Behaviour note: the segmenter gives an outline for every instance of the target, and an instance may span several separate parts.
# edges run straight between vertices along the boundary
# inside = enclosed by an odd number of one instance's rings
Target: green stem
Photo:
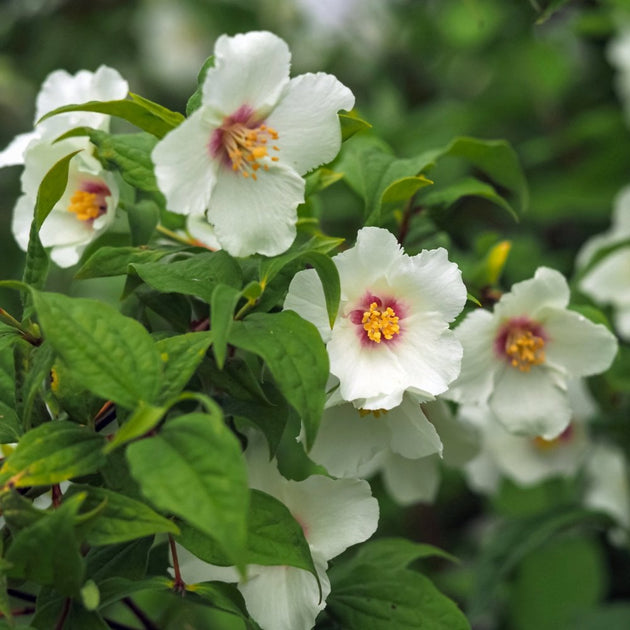
[[[32,332],[25,327],[16,319],[3,309],[0,307],[0,320],[19,331],[25,340],[32,344],[37,346],[41,344],[41,337],[34,336]]]

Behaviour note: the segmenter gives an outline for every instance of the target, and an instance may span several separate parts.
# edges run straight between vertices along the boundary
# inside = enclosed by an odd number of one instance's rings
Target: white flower
[[[256,252],[270,256],[282,253],[290,246],[295,236],[296,208],[304,199],[304,173],[334,158],[340,148],[341,136],[337,113],[341,109],[350,110],[355,102],[352,93],[333,76],[321,73],[301,75],[289,80],[290,53],[284,41],[269,32],[252,32],[231,37],[220,36],[214,49],[215,65],[208,70],[203,86],[202,105],[188,119],[159,142],[152,153],[158,185],[166,197],[168,209],[181,214],[205,215],[215,229],[219,243],[232,255],[245,256]]]
[[[448,261],[445,249],[425,250],[412,257],[405,254],[393,235],[383,228],[368,227],[359,230],[356,246],[332,258],[340,274],[341,302],[332,330],[329,324],[322,285],[314,269],[301,271],[292,279],[284,306],[316,325],[327,347],[331,373],[339,379],[339,396],[357,407],[370,410],[391,409],[401,404],[405,392],[413,393],[419,401],[427,401],[444,392],[459,373],[462,349],[448,325],[462,309],[466,299],[466,291],[457,265]]]
[[[486,493],[497,492],[502,478],[507,478],[522,487],[532,486],[546,479],[560,476],[572,478],[584,464],[590,443],[586,422],[595,414],[596,407],[582,380],[572,380],[567,385],[572,414],[571,422],[560,435],[550,440],[540,436],[532,437],[515,435],[506,431],[487,407],[462,406],[459,411],[460,417],[478,428],[481,439],[481,450],[477,457],[467,464],[465,468],[471,488]]]
[[[51,257],[60,267],[67,267],[77,263],[85,247],[108,227],[114,219],[118,200],[118,186],[113,175],[103,169],[99,161],[91,155],[93,146],[86,138],[72,138],[56,143],[38,142],[32,143],[26,153],[22,182],[23,195],[19,198],[14,209],[12,229],[15,238],[21,248],[26,250],[39,186],[44,176],[57,161],[76,150],[81,151],[69,161],[68,182],[61,198],[55,205],[43,224],[39,234],[43,246],[52,248]]]
[[[53,71],[45,80],[36,99],[35,128],[32,132],[20,134],[0,153],[0,167],[23,164],[27,147],[34,141],[51,141],[72,128],[87,126],[108,131],[110,117],[103,114],[88,112],[70,112],[57,115],[37,124],[38,120],[47,113],[62,106],[73,104],[79,104],[89,101],[104,101],[124,99],[128,92],[128,84],[117,71],[106,66],[101,66],[93,73],[83,69],[73,76],[62,70]]]
[[[569,290],[566,280],[559,272],[541,266],[533,278],[514,285],[511,292],[503,295],[492,312],[480,309],[469,314],[455,331],[464,348],[461,373],[448,395],[457,401],[488,406],[508,432],[553,440],[565,430],[572,416],[567,396],[567,381],[571,378],[593,375],[605,371],[610,365],[617,351],[617,340],[603,325],[595,324],[576,312],[568,310]]]
[[[325,606],[325,601],[330,591],[330,583],[326,574],[327,562],[341,553],[350,546],[368,539],[376,530],[378,519],[378,503],[371,495],[370,488],[366,481],[346,479],[336,480],[317,474],[299,482],[288,480],[280,475],[274,461],[269,462],[267,445],[261,440],[251,440],[246,451],[251,487],[266,492],[281,501],[301,525],[308,543],[322,588],[321,602],[317,582],[311,573],[296,567],[247,565],[247,580],[239,583],[238,587],[244,598],[249,613],[264,630],[308,630],[314,626],[316,616]],[[183,579],[187,582],[214,580],[238,582],[239,577],[234,567],[217,567],[204,562],[178,546],[178,556]]]
[[[628,539],[628,533],[630,529],[630,484],[626,459],[622,450],[615,446],[603,444],[599,444],[590,455],[586,468],[586,477],[587,487],[583,501],[586,506],[609,515],[615,520],[619,527],[610,531],[611,540],[616,544],[625,544]]]
[[[614,310],[614,321],[616,329],[624,339],[630,340],[630,244],[621,246],[593,265],[580,281],[579,288],[599,304],[612,306]],[[577,259],[578,268],[582,269],[592,261],[597,252],[603,248],[630,240],[630,186],[622,189],[615,199],[611,228],[607,232],[593,237],[586,242],[579,253]]]

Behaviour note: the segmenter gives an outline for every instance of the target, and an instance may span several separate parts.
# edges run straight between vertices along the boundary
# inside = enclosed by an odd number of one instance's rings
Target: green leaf
[[[151,402],[157,398],[161,381],[161,363],[158,351],[148,332],[136,321],[123,315],[108,305],[98,301],[80,298],[70,298],[60,294],[33,292],[34,305],[46,339],[54,348],[84,387],[105,399],[111,400],[127,408],[134,408],[139,401]]]
[[[534,516],[507,521],[497,530],[480,557],[476,574],[475,586],[471,598],[469,615],[473,618],[483,613],[490,605],[497,589],[527,554],[536,549],[560,532],[577,525],[602,524],[605,520],[602,516],[584,509],[567,509],[566,507]]]
[[[15,442],[18,440],[20,433],[16,408],[15,392],[16,388],[16,383],[14,362],[13,355],[13,345],[18,339],[17,335],[13,335],[0,338],[0,444],[5,444]]]
[[[77,595],[83,582],[84,568],[84,561],[79,551],[79,543],[74,531],[74,520],[81,505],[84,495],[78,495],[63,502],[57,509],[47,513],[40,519],[17,534],[7,552],[6,557],[13,565],[10,571],[11,577],[22,577],[43,585],[54,586],[58,592],[68,596]]]
[[[19,399],[18,412],[21,417],[24,430],[28,430],[32,426],[32,422],[36,401],[39,395],[41,402],[45,384],[50,380],[50,372],[54,359],[54,355],[52,347],[46,342],[40,346],[32,349],[29,355],[29,364],[24,381],[21,385]]]
[[[71,160],[80,150],[73,152],[56,162],[46,174],[42,180],[38,190],[35,211],[35,223],[39,231],[44,221],[62,196],[67,186],[69,166]]]
[[[105,503],[104,507],[96,518],[89,522],[86,531],[86,540],[91,545],[108,545],[121,543],[158,533],[166,533],[179,534],[179,528],[171,521],[158,514],[146,505],[140,502],[113,491],[93,486],[81,485],[72,485],[66,496],[72,496],[78,492],[84,492],[86,497],[83,503],[83,510],[89,511]]]
[[[328,354],[316,328],[291,311],[270,314],[253,313],[241,321],[234,322],[230,332],[229,341],[232,345],[258,355],[265,361],[280,391],[301,417],[306,433],[307,445],[311,445],[317,432],[325,400],[325,388],[329,373]]]
[[[308,198],[310,196],[327,188],[343,178],[344,174],[342,173],[333,171],[323,167],[321,167],[305,176],[306,185],[305,190],[305,197]]]
[[[249,625],[251,620],[247,611],[243,597],[235,585],[219,582],[205,582],[196,584],[186,585],[186,592],[197,596],[202,600],[209,603],[212,607],[237,616],[244,620]]]
[[[171,292],[196,296],[211,305],[212,293],[216,285],[220,283],[235,287],[240,289],[242,282],[242,273],[236,261],[225,252],[221,250],[216,252],[203,252],[186,259],[166,264],[156,263],[133,264],[129,267],[145,282],[159,291],[167,293]]]
[[[366,121],[360,118],[352,112],[345,114],[342,113],[338,114],[341,128],[342,140],[343,141],[347,140],[358,132],[370,129],[372,125]]]
[[[210,55],[205,61],[198,74],[197,81],[197,89],[189,99],[186,108],[186,116],[189,117],[197,109],[202,105],[202,95],[203,85],[208,69],[214,65],[214,56]]]
[[[81,267],[75,275],[76,278],[83,279],[114,276],[127,274],[129,264],[148,263],[157,262],[165,256],[173,253],[173,250],[160,250],[141,247],[116,247],[104,246],[96,250]]]
[[[630,604],[626,602],[617,602],[596,608],[590,611],[584,613],[574,620],[571,630],[626,630],[630,625]]]
[[[137,95],[130,94],[131,100],[101,101],[91,101],[81,104],[72,104],[60,107],[49,112],[41,118],[39,122],[61,113],[77,111],[95,112],[118,117],[126,120],[141,129],[157,137],[161,138],[185,120],[183,116]]]
[[[143,579],[130,579],[122,577],[114,577],[106,579],[99,584],[100,594],[100,609],[105,608],[118,601],[135,593],[143,591],[155,591],[167,593],[172,590],[173,581],[163,576],[153,576]]]
[[[233,287],[223,284],[218,284],[214,289],[211,300],[211,331],[213,335],[213,348],[216,361],[219,368],[223,368],[227,352],[228,338],[234,318],[234,311],[242,293]]]
[[[170,420],[163,426],[158,435],[132,443],[127,448],[127,456],[133,477],[137,480],[143,493],[158,509],[175,514],[194,527],[213,537],[233,563],[241,567],[246,541],[246,525],[249,497],[246,468],[239,441],[227,428],[219,415],[193,413]]]
[[[162,420],[167,410],[165,407],[158,407],[140,403],[132,414],[119,429],[114,436],[106,445],[104,452],[108,454],[115,449],[124,444],[135,439],[141,438],[154,429]]]
[[[381,204],[396,204],[398,205],[407,201],[419,190],[434,183],[423,175],[415,175],[401,178],[393,182],[383,191],[381,199]]]
[[[540,25],[543,24],[558,11],[563,7],[569,4],[572,0],[549,0],[546,6],[541,12],[539,16],[536,21],[536,25]]]
[[[247,549],[245,557],[245,563],[269,566],[289,565],[309,571],[318,579],[309,547],[301,527],[288,510],[285,505],[270,495],[257,490],[251,490],[247,526]],[[189,526],[183,526],[178,542],[192,553],[206,562],[220,566],[228,566],[232,564],[212,538]]]
[[[207,350],[214,341],[215,332],[194,332],[162,339],[157,342],[156,346],[163,362],[163,383],[158,398],[158,403],[165,403],[182,391],[204,358]]]
[[[29,241],[27,249],[26,257],[23,275],[23,284],[21,288],[18,283],[11,281],[3,281],[5,287],[8,283],[12,284],[11,288],[27,289],[30,287],[37,289],[43,288],[46,282],[50,266],[50,260],[48,254],[42,245],[39,236],[39,230],[34,219],[31,224]],[[28,292],[22,293],[23,315],[23,321],[30,320],[33,312],[32,295]]]
[[[102,449],[106,439],[89,429],[68,421],[56,420],[39,426],[23,435],[16,449],[5,461],[0,471],[0,481],[5,484],[9,482],[16,487],[21,487],[53,484],[76,477],[96,472],[104,460]]]
[[[453,183],[442,188],[437,187],[432,189],[422,196],[421,204],[433,207],[433,206],[448,208],[464,197],[471,196],[479,197],[487,200],[502,208],[512,215],[516,219],[518,219],[518,214],[512,207],[505,198],[498,194],[492,186],[473,177],[459,179]]]
[[[101,589],[101,606],[106,605],[104,585],[105,581],[111,578],[137,581],[142,579],[146,573],[148,555],[154,541],[154,535],[135,540],[128,543],[91,548],[86,555],[86,575],[99,585]]]
[[[133,246],[146,245],[153,235],[159,222],[160,214],[160,208],[155,202],[149,199],[144,199],[135,204],[127,205],[126,207]]]
[[[100,599],[100,593],[96,584],[91,580],[87,580],[80,591],[81,601],[85,609],[89,611],[94,611],[99,607]]]
[[[331,571],[332,592],[327,601],[327,611],[346,630],[414,630],[470,630],[470,625],[455,603],[440,592],[427,577],[414,571],[402,569],[397,570],[385,569],[369,564],[356,564],[353,571],[345,571],[343,579],[336,579],[334,571]]]

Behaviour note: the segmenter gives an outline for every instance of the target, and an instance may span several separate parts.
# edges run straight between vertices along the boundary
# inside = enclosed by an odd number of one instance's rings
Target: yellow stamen
[[[378,311],[378,305],[375,301],[370,304],[370,310],[363,313],[362,321],[363,327],[366,332],[369,339],[376,343],[380,343],[383,337],[387,340],[391,339],[400,332],[399,319],[392,308],[388,307],[383,311]]]
[[[375,417],[375,418],[379,418],[381,415],[385,415],[388,411],[385,409],[368,410],[366,409],[357,409],[357,410],[361,418],[371,415]]]
[[[224,129],[223,145],[232,165],[232,169],[241,173],[244,178],[252,175],[252,179],[257,179],[254,172],[263,166],[264,170],[268,170],[268,165],[261,163],[265,158],[269,158],[273,161],[278,161],[277,157],[269,155],[267,144],[270,139],[275,140],[279,137],[276,131],[264,124],[252,129],[241,123],[235,123]],[[274,145],[272,150],[279,151],[279,147]]]
[[[533,443],[536,448],[542,451],[548,451],[554,449],[559,445],[562,440],[559,436],[555,438],[548,440],[540,436],[538,436],[533,439]]]
[[[509,333],[506,340],[505,347],[505,351],[510,359],[510,364],[516,368],[523,372],[529,372],[532,366],[543,364],[545,361],[544,347],[545,343],[543,338],[535,335],[530,331],[517,328]]]
[[[99,202],[99,195],[81,190],[77,190],[72,196],[68,207],[68,211],[76,214],[78,219],[82,221],[87,221],[95,219],[102,215],[104,211]]]

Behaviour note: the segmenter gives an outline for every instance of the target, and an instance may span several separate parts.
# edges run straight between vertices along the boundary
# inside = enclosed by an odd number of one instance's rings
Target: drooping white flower
[[[39,234],[43,247],[52,247],[51,258],[61,267],[67,267],[77,263],[85,247],[108,227],[114,219],[118,200],[118,185],[112,173],[104,170],[99,162],[91,154],[93,146],[86,138],[70,138],[57,143],[37,142],[30,145],[25,155],[25,168],[22,174],[22,195],[15,205],[12,224],[13,234],[20,247],[26,251],[39,187],[42,180],[51,167],[63,157],[75,151],[80,150],[69,162],[68,180],[64,193],[43,223]]]
[[[333,76],[322,73],[301,75],[289,80],[290,52],[284,41],[269,32],[250,32],[232,37],[222,36],[216,42],[214,51],[215,65],[208,70],[203,87],[201,107],[157,144],[152,154],[158,185],[166,197],[168,210],[182,214],[205,215],[215,229],[219,242],[231,255],[242,256],[257,253],[273,256],[287,250],[295,236],[296,208],[304,199],[304,173],[334,158],[340,148],[341,136],[337,111],[352,109],[354,102],[353,94]]]
[[[584,269],[603,248],[619,244],[620,246],[598,261],[584,274],[579,283],[579,289],[601,305],[613,305],[615,328],[624,339],[630,340],[630,244],[621,244],[630,240],[630,185],[620,191],[615,200],[611,228],[604,233],[594,236],[586,242],[580,251],[577,258],[578,269]]]
[[[571,407],[571,421],[560,435],[549,440],[539,436],[534,437],[515,435],[507,431],[497,420],[488,407],[461,406],[458,414],[478,429],[482,448],[479,453],[465,468],[470,485],[476,490],[491,494],[497,491],[502,479],[507,478],[519,486],[528,487],[553,477],[572,477],[583,467],[591,444],[586,423],[596,412],[596,406],[582,379],[567,382],[569,402]]]
[[[405,392],[413,393],[418,401],[427,401],[444,392],[459,372],[462,351],[460,343],[449,329],[449,324],[462,309],[466,299],[466,291],[457,265],[450,262],[445,249],[425,250],[414,256],[406,255],[392,234],[384,229],[367,226],[358,232],[356,246],[332,258],[339,272],[341,288],[341,303],[331,331],[326,309],[323,288],[315,270],[302,270],[293,278],[283,308],[293,310],[317,327],[327,347],[330,360],[330,371],[339,381],[339,397],[359,408],[370,410],[391,409],[401,404]]]
[[[613,543],[621,545],[627,543],[630,530],[630,485],[629,472],[623,451],[616,446],[605,444],[598,444],[593,450],[589,457],[586,467],[586,481],[587,485],[583,501],[586,506],[610,515],[619,526],[610,531],[610,537]]]
[[[36,100],[34,131],[18,135],[0,154],[0,167],[23,164],[26,150],[33,141],[51,141],[68,130],[82,126],[87,126],[108,131],[110,116],[91,112],[70,112],[57,115],[38,123],[39,119],[47,113],[65,105],[78,104],[90,101],[104,101],[124,99],[128,92],[128,84],[117,71],[106,66],[100,66],[95,73],[83,69],[73,76],[63,70],[57,70],[48,75],[43,83]]]
[[[309,571],[289,566],[273,566],[247,565],[247,580],[239,582],[239,575],[233,567],[218,567],[204,562],[178,545],[178,556],[182,578],[189,583],[212,580],[237,582],[251,616],[265,630],[309,630],[314,626],[316,616],[323,609],[330,590],[330,583],[326,573],[327,563],[350,546],[368,539],[376,530],[378,519],[378,503],[371,495],[369,483],[354,479],[332,479],[318,474],[299,482],[286,479],[278,472],[275,461],[269,462],[267,445],[261,440],[254,438],[246,450],[250,487],[268,493],[283,503],[302,527],[312,555],[322,589],[321,601],[316,579]]]
[[[481,309],[469,313],[455,331],[464,348],[461,373],[448,394],[457,401],[479,405],[488,405],[500,423],[511,433],[554,439],[565,430],[571,418],[571,411],[567,395],[568,379],[601,373],[609,367],[617,351],[617,339],[603,325],[595,324],[576,312],[568,310],[569,289],[565,278],[557,271],[541,266],[533,278],[513,285],[511,292],[504,294],[491,312]]]

